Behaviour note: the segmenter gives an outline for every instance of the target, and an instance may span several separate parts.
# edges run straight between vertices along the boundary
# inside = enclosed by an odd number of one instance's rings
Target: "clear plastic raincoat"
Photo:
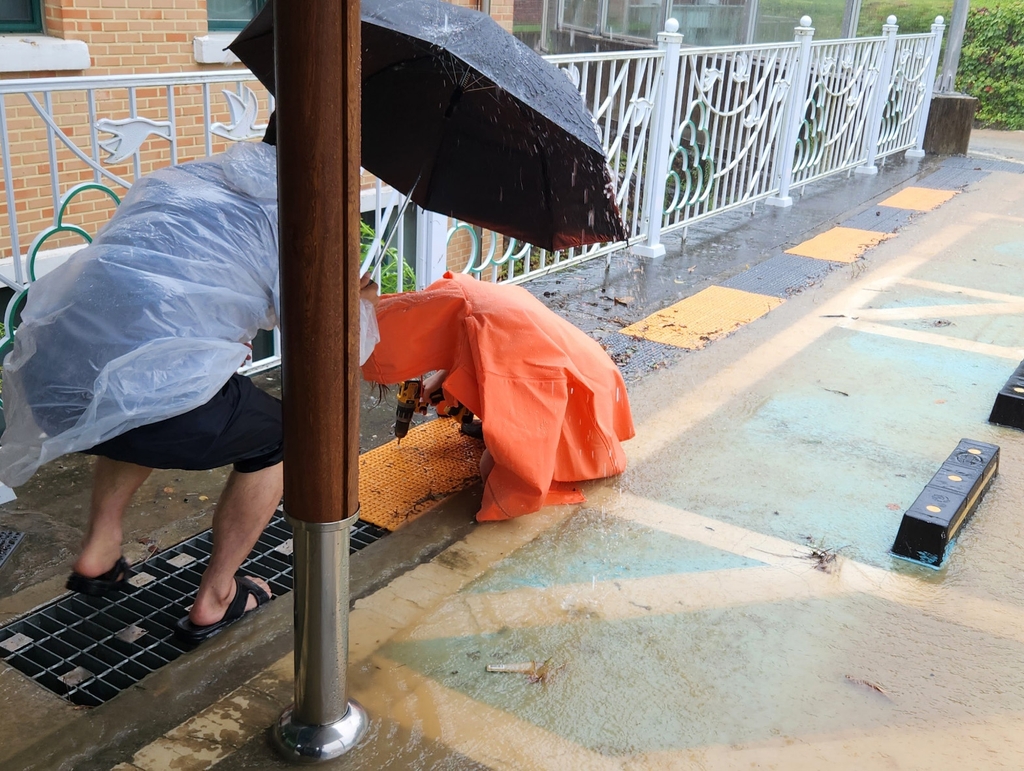
[[[138,181],[92,244],[31,286],[12,351],[4,363],[2,392],[7,428],[0,442],[0,480],[13,487],[27,481],[40,465],[64,454],[85,449],[137,427],[187,412],[209,401],[246,359],[248,343],[260,329],[273,329],[280,316],[276,148],[262,143],[238,143],[222,155],[162,169]]]

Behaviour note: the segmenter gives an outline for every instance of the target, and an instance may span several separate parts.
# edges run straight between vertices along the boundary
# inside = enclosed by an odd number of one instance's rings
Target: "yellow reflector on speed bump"
[[[359,479],[360,519],[392,531],[423,513],[445,498],[468,487],[479,479],[479,463],[483,448],[482,442],[460,434],[459,423],[449,418],[439,418],[411,429],[399,445],[396,440],[362,454],[359,459]]]
[[[686,349],[700,349],[713,339],[727,335],[742,325],[762,316],[783,302],[782,298],[716,286],[712,286],[621,330],[623,334]]]
[[[787,250],[786,253],[811,258],[836,262],[851,263],[855,261],[868,249],[889,238],[892,234],[842,227],[836,227]]]

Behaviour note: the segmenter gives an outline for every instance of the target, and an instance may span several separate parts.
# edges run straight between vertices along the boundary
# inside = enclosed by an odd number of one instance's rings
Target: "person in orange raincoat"
[[[583,496],[571,483],[617,475],[627,467],[621,443],[635,435],[626,389],[618,368],[598,343],[550,310],[522,287],[489,283],[460,274],[449,273],[422,291],[381,297],[377,310],[380,341],[362,369],[366,381],[391,385],[436,370],[444,371],[443,386],[446,402],[460,402],[481,419],[486,449],[480,465],[485,488],[478,521],[503,520],[537,511],[546,504],[582,502]]]

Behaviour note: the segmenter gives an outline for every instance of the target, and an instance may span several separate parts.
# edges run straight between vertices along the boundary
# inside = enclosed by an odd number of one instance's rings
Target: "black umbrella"
[[[593,121],[579,93],[564,74],[481,13],[436,0],[362,0],[362,166],[424,207],[551,250],[626,238],[603,149]],[[273,12],[275,3],[271,0],[229,47],[274,94]]]

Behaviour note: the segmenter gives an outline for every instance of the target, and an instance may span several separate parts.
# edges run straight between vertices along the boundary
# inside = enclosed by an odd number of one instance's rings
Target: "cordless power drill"
[[[400,386],[396,400],[397,404],[396,411],[395,434],[399,442],[407,435],[414,414],[418,413],[426,415],[426,405],[420,405],[420,395],[422,388],[422,380],[406,380]],[[473,413],[461,403],[447,407],[444,414],[455,419],[463,426],[473,422]],[[436,406],[444,400],[443,389],[439,387],[428,396],[430,404]]]
[[[418,403],[422,384],[420,380],[407,380],[400,385],[396,401],[397,405],[396,411],[395,434],[399,443],[407,434],[410,427],[413,415],[418,412],[426,415],[426,408]]]

